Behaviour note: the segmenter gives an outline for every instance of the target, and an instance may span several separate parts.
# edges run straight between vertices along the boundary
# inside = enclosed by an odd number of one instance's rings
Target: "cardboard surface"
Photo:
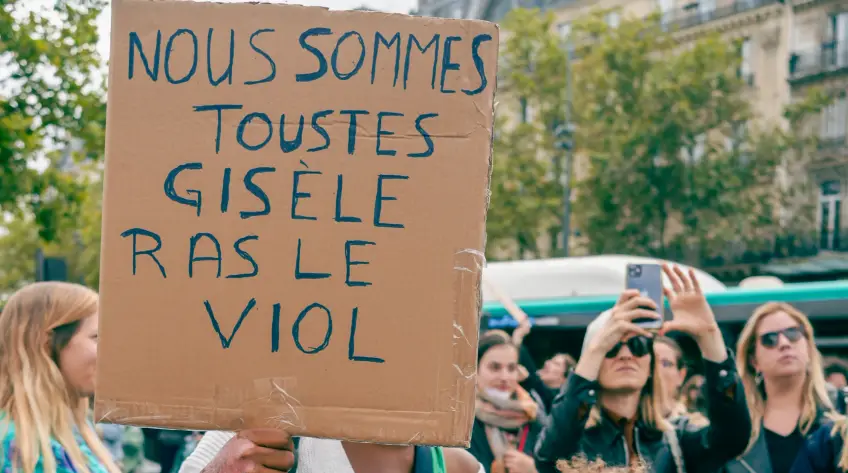
[[[474,412],[476,356],[491,151],[498,29],[495,24],[270,4],[224,4],[175,1],[123,0],[113,5],[101,283],[102,298],[96,420],[179,429],[222,430],[275,426],[298,435],[401,444],[468,445]]]

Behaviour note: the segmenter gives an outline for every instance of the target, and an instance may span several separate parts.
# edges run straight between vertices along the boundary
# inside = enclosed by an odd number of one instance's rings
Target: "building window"
[[[848,128],[848,100],[844,94],[836,98],[836,99],[822,111],[822,119],[820,129],[820,137],[823,141],[836,142],[844,142]]]
[[[564,39],[568,37],[571,32],[571,23],[569,22],[562,22],[557,25],[557,31],[560,37],[560,38]]]
[[[689,145],[684,145],[684,148],[680,151],[687,164],[694,165],[700,162],[706,153],[706,134],[700,134],[694,137],[694,142]]]
[[[697,2],[697,8],[700,15],[703,21],[707,21],[711,19],[716,9],[716,4],[715,0],[701,0]]]
[[[620,15],[618,11],[610,11],[606,16],[606,21],[609,27],[614,29],[618,27],[620,23]]]
[[[842,12],[837,14],[831,15],[828,27],[828,36],[830,39],[830,44],[826,46],[830,56],[826,58],[828,66],[832,66],[843,67],[848,65],[848,12]]]
[[[842,198],[841,191],[841,182],[832,180],[823,182],[820,187],[820,209],[819,216],[820,246],[822,249],[839,250],[842,246],[840,241],[841,235],[841,202]]]
[[[674,0],[657,0],[657,6],[660,12],[661,18],[661,22],[663,26],[667,26],[673,18],[673,11],[675,4]]]
[[[741,60],[739,74],[742,79],[747,85],[754,85],[754,77],[752,63],[752,41],[747,37],[742,43],[740,47],[740,52]]]

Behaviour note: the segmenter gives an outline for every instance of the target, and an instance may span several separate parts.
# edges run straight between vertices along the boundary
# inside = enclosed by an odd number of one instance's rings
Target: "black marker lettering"
[[[232,104],[218,104],[214,105],[204,105],[194,106],[193,109],[195,112],[212,111],[217,111],[216,137],[215,142],[215,150],[217,155],[220,151],[220,146],[222,130],[222,110],[241,110],[244,105]]]
[[[305,120],[303,115],[301,114],[299,118],[298,127],[295,138],[292,140],[286,140],[285,133],[286,115],[282,113],[280,120],[279,128],[280,142],[280,148],[285,153],[289,153],[298,149],[302,144],[304,125]]]
[[[209,28],[207,42],[207,74],[210,84],[214,86],[217,86],[226,79],[229,85],[232,85],[235,42],[235,33],[233,29],[230,29],[229,56],[229,62],[223,74],[216,79],[213,77],[212,64],[212,54],[213,28]]]
[[[336,198],[335,215],[334,220],[337,222],[359,222],[363,221],[359,218],[354,216],[342,216],[343,184],[343,175],[338,173],[337,180],[337,187]]]
[[[135,58],[135,51],[138,50],[139,55],[147,74],[154,82],[158,80],[161,51],[162,34],[161,30],[157,30],[155,47],[152,68],[143,50],[143,46],[137,32],[129,32],[129,50],[128,73],[128,79],[132,80],[134,78]]]
[[[363,246],[376,245],[375,242],[360,240],[349,240],[345,242],[345,257],[346,269],[345,284],[350,287],[364,287],[371,286],[372,282],[362,281],[351,281],[351,266],[362,265],[367,265],[370,263],[366,261],[361,261],[351,260],[351,246]]]
[[[360,70],[364,63],[366,53],[366,49],[364,41],[361,35],[355,31],[348,31],[339,38],[332,54],[331,58],[331,62],[334,75],[340,80],[347,80],[356,75],[356,73]],[[347,73],[340,72],[338,68],[338,60],[339,50],[346,39],[353,36],[355,36],[360,46],[360,54],[352,70]]]
[[[301,311],[292,327],[292,337],[297,348],[302,352],[306,354],[316,354],[325,349],[328,345],[331,337],[333,324],[332,323],[332,317],[328,308],[316,302],[308,306]],[[308,349],[304,348],[300,341],[300,324],[312,310],[317,308],[321,309],[326,313],[327,319],[327,327],[324,339],[321,345]]]
[[[461,41],[463,39],[458,36],[450,36],[445,39],[443,56],[442,57],[442,65],[440,85],[440,91],[443,93],[450,94],[455,93],[455,90],[445,88],[447,72],[452,70],[459,71],[460,67],[458,63],[451,62],[451,51],[452,43]]]
[[[331,277],[331,273],[305,272],[301,271],[301,259],[302,241],[299,237],[298,241],[295,270],[295,280],[306,279],[327,279]]]
[[[201,211],[202,196],[201,191],[193,189],[187,189],[186,192],[189,196],[194,195],[195,197],[191,199],[177,195],[175,188],[175,181],[177,176],[182,172],[188,170],[202,170],[202,163],[196,162],[194,163],[186,163],[178,166],[169,172],[164,182],[164,191],[166,196],[174,202],[196,208],[196,215],[200,217]]]
[[[492,37],[487,34],[480,34],[475,36],[472,42],[472,56],[475,67],[480,79],[480,86],[474,90],[462,89],[463,92],[468,95],[477,95],[487,88],[488,81],[485,70],[485,65],[483,60],[479,53],[479,47],[484,42],[491,41]]]
[[[414,158],[425,158],[431,156],[434,151],[434,143],[429,133],[422,127],[421,123],[428,118],[435,118],[439,116],[437,113],[427,113],[417,116],[415,123],[415,127],[426,143],[427,147],[426,151],[415,153],[410,153],[406,156]]]
[[[256,211],[244,211],[240,212],[240,216],[242,219],[246,219],[258,216],[268,215],[271,211],[271,204],[266,193],[264,191],[260,186],[253,182],[253,177],[257,174],[275,172],[276,169],[272,167],[259,167],[248,170],[243,180],[245,188],[260,200],[263,204],[262,210]]]
[[[379,32],[375,33],[374,50],[372,61],[371,76],[371,84],[374,84],[376,75],[377,62],[380,44],[383,44],[389,51],[394,45],[395,51],[395,60],[393,69],[394,73],[393,78],[393,88],[397,85],[399,74],[401,59],[401,37],[400,33],[395,33],[390,41],[386,41],[386,38]]]
[[[232,274],[225,277],[228,279],[234,279],[249,278],[257,276],[259,271],[258,265],[254,258],[245,250],[241,246],[244,242],[259,240],[259,235],[248,235],[237,240],[234,244],[234,249],[241,258],[250,263],[253,269],[250,273]]]
[[[196,261],[217,261],[217,267],[216,278],[220,278],[221,274],[222,261],[221,248],[220,244],[215,236],[210,233],[198,233],[190,238],[190,243],[188,269],[189,278],[193,278],[193,266]],[[201,238],[207,238],[215,245],[215,256],[195,256],[196,247]]]
[[[414,43],[423,56],[427,51],[431,46],[434,46],[434,55],[431,82],[431,89],[435,89],[436,77],[438,66],[440,35],[436,33],[423,49],[418,39],[413,34],[409,34],[405,59],[404,68],[403,88],[406,90],[408,81],[411,62],[411,50]]]
[[[383,136],[390,136],[395,134],[394,132],[383,130],[383,117],[403,117],[403,113],[382,111],[378,113],[376,137],[376,154],[379,156],[393,156],[397,154],[397,150],[384,150],[381,145]]]
[[[125,238],[132,235],[133,245],[133,251],[132,274],[136,276],[137,270],[137,257],[140,255],[148,255],[155,262],[163,277],[163,278],[167,278],[165,268],[154,254],[162,248],[162,242],[161,238],[157,233],[141,228],[132,228],[121,233],[121,237]],[[139,250],[137,239],[138,235],[145,236],[154,240],[155,244],[154,248],[146,250]]]
[[[368,115],[371,113],[366,110],[340,110],[339,114],[346,114],[350,115],[348,133],[348,154],[352,156],[355,152],[357,128],[357,115]]]
[[[319,65],[317,71],[310,73],[296,74],[296,82],[310,82],[318,79],[324,76],[328,69],[327,60],[321,51],[317,48],[307,43],[307,39],[312,36],[320,36],[331,35],[332,31],[328,28],[311,28],[301,34],[299,38],[299,43],[302,48],[312,53],[318,60]]]
[[[316,171],[308,171],[298,170],[293,173],[293,178],[291,214],[291,218],[295,220],[317,220],[317,217],[301,215],[297,214],[297,205],[300,199],[307,199],[311,197],[311,193],[307,192],[299,192],[298,188],[299,184],[300,175],[319,175],[323,173]]]
[[[164,64],[165,76],[169,83],[174,84],[180,84],[189,81],[194,75],[197,69],[198,57],[198,39],[194,32],[188,29],[178,29],[169,39],[166,46]],[[192,65],[182,78],[174,79],[171,74],[171,69],[170,65],[171,55],[173,51],[174,41],[180,36],[185,34],[190,35],[192,42]]]
[[[349,341],[348,354],[349,360],[354,361],[377,363],[383,363],[386,361],[382,358],[374,357],[360,356],[356,355],[355,343],[355,339],[358,321],[358,307],[354,307],[352,311],[351,328]]]
[[[219,338],[224,349],[229,348],[234,337],[240,328],[242,323],[251,310],[256,306],[256,299],[251,298],[242,312],[229,337],[224,337],[209,301],[207,300],[203,302],[213,327]]]
[[[274,32],[274,29],[260,29],[251,34],[249,41],[250,47],[262,56],[268,61],[271,70],[265,78],[257,80],[245,81],[244,85],[253,85],[272,81],[276,76],[276,65],[274,60],[263,50],[254,44],[254,39],[263,33]]]
[[[378,176],[377,187],[377,192],[375,201],[374,216],[373,223],[375,227],[392,228],[404,228],[404,224],[390,223],[381,222],[382,208],[382,201],[394,201],[398,198],[391,196],[383,196],[383,180],[406,180],[410,177],[403,175],[386,175],[382,174]]]

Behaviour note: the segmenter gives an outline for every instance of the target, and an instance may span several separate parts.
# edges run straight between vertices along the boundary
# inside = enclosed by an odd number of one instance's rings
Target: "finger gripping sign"
[[[97,420],[154,427],[206,430],[278,427],[297,435],[388,443],[468,446],[473,415],[474,380],[491,151],[498,34],[495,24],[272,4],[225,4],[178,1],[120,0],[113,7],[102,251],[100,353],[95,409]]]

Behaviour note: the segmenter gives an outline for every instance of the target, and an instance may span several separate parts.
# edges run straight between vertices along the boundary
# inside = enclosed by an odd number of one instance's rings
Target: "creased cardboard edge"
[[[475,402],[467,403],[463,399],[473,399],[476,391],[477,351],[483,303],[482,273],[486,263],[485,252],[487,240],[486,228],[491,195],[491,184],[493,169],[493,154],[498,62],[496,55],[494,70],[495,81],[490,97],[492,114],[491,126],[489,130],[489,150],[487,158],[487,174],[483,197],[484,202],[481,234],[482,238],[480,249],[464,248],[454,254],[454,266],[455,276],[453,288],[455,296],[454,312],[452,317],[453,331],[453,346],[452,361],[453,367],[459,374],[451,408],[454,417],[452,428],[457,441],[465,448],[469,448],[474,419]],[[468,291],[472,291],[474,305],[472,312],[465,305]],[[499,26],[495,24],[495,45],[498,52],[500,44]],[[461,345],[470,344],[470,350]]]
[[[247,0],[231,1],[233,2],[186,0],[112,0],[112,9],[118,4],[137,4],[144,3],[167,4],[193,4],[223,6],[237,5],[239,6],[243,5],[281,7],[320,10],[325,13],[391,17],[413,17],[419,20],[441,23],[442,22],[463,22],[475,24],[479,24],[494,25],[499,32],[498,23],[477,19],[457,19],[414,15],[403,13],[389,12],[366,10],[356,10],[352,9],[344,10],[333,10],[327,7],[314,5],[305,5],[290,3],[280,3],[276,1]]]

